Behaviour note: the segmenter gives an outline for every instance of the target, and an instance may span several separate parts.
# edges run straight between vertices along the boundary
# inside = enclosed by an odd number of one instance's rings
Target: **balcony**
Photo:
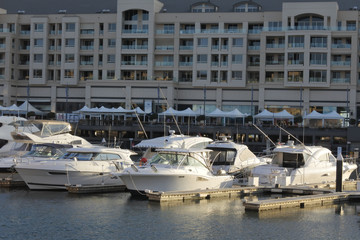
[[[179,49],[182,50],[193,50],[193,46],[180,46]]]

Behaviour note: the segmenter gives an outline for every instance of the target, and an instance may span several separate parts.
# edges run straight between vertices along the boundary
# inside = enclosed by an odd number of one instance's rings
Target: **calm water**
[[[96,239],[256,239],[359,239],[360,233],[360,203],[317,208],[295,209],[283,211],[272,211],[259,214],[245,211],[240,198],[203,200],[196,202],[192,201],[184,203],[180,202],[166,204],[133,199],[128,193],[116,193],[89,195],[75,195],[64,192],[42,192],[22,190],[12,190],[0,189],[0,239]]]

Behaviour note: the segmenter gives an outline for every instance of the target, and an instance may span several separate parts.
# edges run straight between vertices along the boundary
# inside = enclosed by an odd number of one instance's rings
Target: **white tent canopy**
[[[206,114],[206,117],[226,117],[225,114],[226,116],[225,112],[224,112],[221,110],[217,108],[215,110],[210,113]]]
[[[315,110],[312,111],[312,112],[304,117],[304,119],[324,119],[323,114],[320,113]]]
[[[274,117],[274,113],[271,112],[265,109],[263,111],[258,114],[257,114],[253,117],[261,120],[266,120],[271,121],[269,120],[273,121]]]
[[[277,113],[274,113],[274,118],[277,119],[288,119],[293,121],[294,120],[294,116],[285,110],[282,111]]]
[[[335,111],[332,111],[332,112],[324,114],[323,115],[324,119],[341,119],[339,120],[344,119],[346,118],[342,116]]]
[[[29,101],[25,101],[24,103],[19,106],[19,108],[20,108],[22,112],[33,112],[37,115],[42,115],[45,113],[39,110],[29,103],[27,102]]]
[[[318,112],[315,110],[312,111],[312,112],[304,117],[304,119],[313,120],[321,120],[322,122],[322,127],[324,127],[325,121],[326,120],[344,120],[344,117],[339,114],[335,111],[333,111],[329,113],[322,114]]]

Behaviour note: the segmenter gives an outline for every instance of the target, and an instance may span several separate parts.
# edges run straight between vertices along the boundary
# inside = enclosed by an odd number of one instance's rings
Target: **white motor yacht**
[[[205,149],[211,149],[212,151],[210,154],[210,159],[213,171],[216,172],[221,170],[225,170],[227,174],[233,175],[238,178],[242,178],[247,177],[250,173],[251,169],[255,167],[260,165],[267,164],[272,158],[261,157],[257,157],[246,145],[237,143],[230,141],[226,138],[221,139],[223,140],[216,141],[209,144]]]
[[[207,137],[196,136],[192,136],[179,134],[175,134],[175,130],[169,130],[169,136],[158,137],[156,138],[143,140],[134,147],[145,151],[142,155],[142,160],[145,161],[151,157],[156,154],[156,149],[174,148],[195,149],[200,148],[198,149],[204,148],[214,140]]]
[[[278,145],[273,151],[274,156],[271,164],[257,166],[252,171],[252,176],[259,177],[259,184],[274,184],[278,183],[284,185],[315,184],[317,183],[336,182],[336,162],[337,160],[333,155],[329,149],[319,146],[314,146],[294,145],[294,141],[288,141],[287,145]],[[349,179],[352,172],[357,169],[357,165],[354,163],[343,162],[343,180]]]
[[[133,163],[130,156],[137,153],[128,150],[116,148],[96,147],[89,148],[76,148],[68,149],[65,155],[55,160],[45,161],[39,161],[27,163],[19,163],[14,167],[31,190],[65,190],[67,185],[80,185],[84,186],[89,185],[124,186],[124,184],[118,177],[113,175],[112,173],[120,172],[125,168],[131,166]]]
[[[35,144],[31,145],[31,149],[23,155],[19,156],[12,156],[0,158],[0,179],[3,179],[15,181],[23,181],[19,175],[16,171],[14,167],[16,163],[24,162],[28,163],[29,162],[56,159],[65,154],[67,149],[73,147],[72,145],[57,144],[47,143],[41,144]]]
[[[22,123],[22,132],[21,130],[10,132],[14,143],[17,143],[21,147],[15,148],[6,157],[0,158],[0,179],[5,179],[15,181],[21,181],[21,180],[14,169],[14,165],[16,162],[27,161],[25,162],[40,160],[44,160],[44,156],[48,160],[55,159],[62,155],[64,152],[60,155],[55,148],[59,148],[88,147],[93,146],[89,142],[79,136],[75,136],[69,133],[71,129],[69,123],[61,121],[45,120],[30,120]],[[31,146],[35,145],[35,147]]]
[[[145,166],[136,167],[134,165],[126,169],[121,173],[119,175],[125,184],[128,190],[134,195],[141,195],[148,191],[160,192],[179,191],[193,191],[211,189],[219,189],[232,187],[233,181],[233,177],[223,172],[220,174],[214,174],[209,165],[209,154],[211,150],[203,149],[186,149],[182,148],[178,149],[172,148],[167,149],[159,149],[158,151]]]

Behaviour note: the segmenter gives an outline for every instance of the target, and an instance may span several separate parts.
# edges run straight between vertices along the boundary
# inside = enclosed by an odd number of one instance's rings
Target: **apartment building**
[[[350,0],[338,2],[274,1],[221,1],[217,0],[207,1],[185,0],[180,2],[171,0],[113,0],[114,9],[103,9],[100,1],[94,1],[98,5],[77,11],[77,2],[62,5],[55,11],[49,6],[53,1],[43,0],[42,10],[21,10],[31,6],[17,6],[14,2],[9,8],[0,10],[0,104],[7,106],[27,99],[35,106],[46,111],[61,112],[77,110],[85,105],[89,107],[99,106],[132,108],[137,105],[149,111],[158,112],[170,105],[180,110],[189,107],[209,112],[217,108],[228,111],[237,108],[244,113],[255,114],[264,109],[275,111],[287,110],[296,116],[315,110],[326,113],[334,110],[346,117],[358,119],[360,114],[358,89],[359,77],[359,12]]]

